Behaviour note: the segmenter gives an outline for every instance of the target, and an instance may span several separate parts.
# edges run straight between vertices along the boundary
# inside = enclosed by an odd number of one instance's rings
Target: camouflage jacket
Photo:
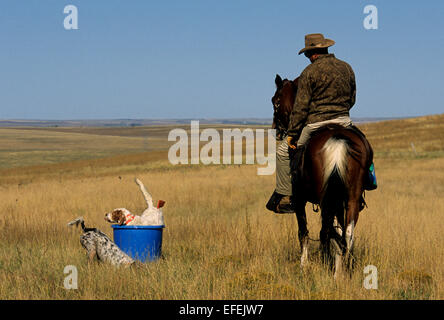
[[[345,62],[335,58],[334,54],[325,54],[316,59],[313,63],[306,67],[300,76],[298,82],[298,88],[296,97],[292,112],[290,116],[290,122],[288,130],[288,135],[298,139],[303,128],[307,124],[334,119],[341,116],[349,116],[349,111],[355,103],[356,91],[355,75],[350,65]]]

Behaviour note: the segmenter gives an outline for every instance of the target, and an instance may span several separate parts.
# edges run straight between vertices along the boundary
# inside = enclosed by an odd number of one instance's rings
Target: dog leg
[[[143,195],[148,207],[148,209],[150,209],[154,207],[153,205],[153,201],[152,197],[147,191],[145,187],[142,182],[138,179],[136,177],[135,181],[138,185]]]

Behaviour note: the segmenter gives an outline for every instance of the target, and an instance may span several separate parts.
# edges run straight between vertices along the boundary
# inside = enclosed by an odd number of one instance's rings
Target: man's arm
[[[293,137],[295,141],[298,139],[308,116],[311,97],[311,87],[309,79],[309,76],[307,72],[303,72],[299,78],[298,85],[298,89],[294,105],[290,117],[289,127],[288,132],[288,136]]]

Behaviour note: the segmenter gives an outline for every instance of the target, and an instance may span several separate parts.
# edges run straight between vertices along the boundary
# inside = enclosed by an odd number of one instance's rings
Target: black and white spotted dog
[[[136,262],[120,249],[106,234],[95,228],[85,228],[83,217],[80,217],[68,223],[68,226],[76,226],[81,225],[83,233],[80,237],[80,244],[86,249],[89,260],[92,261],[96,257],[100,261],[106,262],[116,266],[128,266],[133,264]]]

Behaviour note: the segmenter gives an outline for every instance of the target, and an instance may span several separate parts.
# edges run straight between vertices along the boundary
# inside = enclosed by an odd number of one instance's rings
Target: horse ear
[[[275,83],[277,87],[277,88],[281,88],[283,83],[282,79],[279,74],[276,74]]]

